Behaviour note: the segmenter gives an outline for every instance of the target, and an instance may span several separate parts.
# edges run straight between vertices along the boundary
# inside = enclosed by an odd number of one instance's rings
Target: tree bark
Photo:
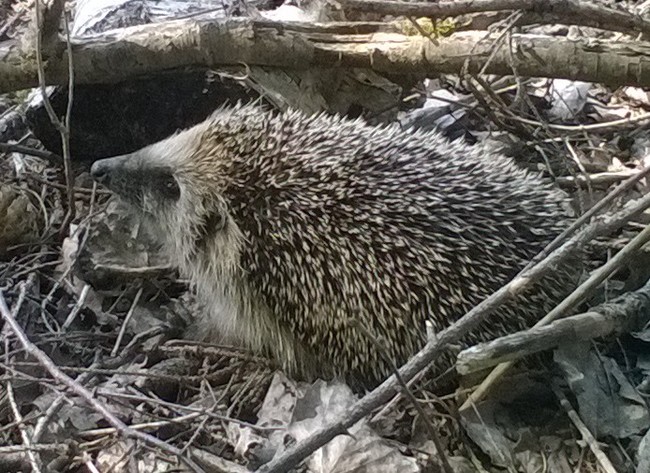
[[[578,40],[538,35],[513,34],[505,41],[498,35],[473,31],[456,33],[449,37],[434,38],[401,33],[399,23],[337,23],[315,24],[290,23],[244,18],[233,18],[219,21],[180,20],[115,30],[93,37],[74,39],[72,48],[76,83],[113,83],[136,77],[185,67],[215,68],[246,65],[268,66],[289,69],[353,67],[371,69],[379,73],[412,74],[434,77],[441,73],[478,72],[501,75],[513,75],[513,67],[522,76],[563,78],[616,85],[650,86],[650,43],[588,39]],[[23,50],[15,44],[0,46],[0,93],[32,87],[37,84],[37,68],[33,52]],[[60,45],[47,59],[45,74],[49,84],[65,85],[67,79],[66,48]]]

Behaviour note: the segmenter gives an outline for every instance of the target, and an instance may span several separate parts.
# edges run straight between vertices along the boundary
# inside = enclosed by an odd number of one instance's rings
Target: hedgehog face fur
[[[91,173],[155,223],[172,260],[191,281],[208,310],[200,325],[203,336],[242,342],[252,349],[273,355],[290,372],[307,377],[341,375],[354,385],[371,387],[392,371],[386,354],[399,366],[424,344],[428,323],[436,332],[450,324],[514,276],[566,226],[563,195],[543,179],[519,169],[509,159],[481,148],[450,141],[433,132],[402,130],[396,125],[374,128],[355,121],[321,115],[309,117],[297,112],[274,115],[252,105],[219,110],[203,123],[132,154],[95,162]],[[483,340],[531,324],[569,290],[569,271],[562,267],[556,276],[523,295],[523,299],[503,308],[475,331],[465,342]],[[368,332],[385,347],[381,354]]]

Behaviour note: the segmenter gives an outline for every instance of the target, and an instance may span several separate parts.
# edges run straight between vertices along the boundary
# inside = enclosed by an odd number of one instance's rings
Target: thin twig
[[[155,406],[163,406],[176,411],[183,411],[191,413],[203,414],[207,418],[218,421],[223,422],[235,423],[243,427],[246,427],[259,432],[271,432],[283,430],[283,427],[265,426],[261,426],[254,424],[229,416],[218,414],[209,409],[206,410],[204,407],[196,407],[186,406],[155,398],[147,397],[142,395],[128,394],[102,389],[101,388],[95,391],[104,397],[135,401],[139,403],[146,403]],[[146,371],[142,375],[147,376]]]
[[[91,473],[100,473],[100,472],[95,466],[92,461],[92,458],[85,451],[84,454],[84,463],[86,467],[89,471]]]
[[[83,288],[75,304],[61,327],[61,331],[66,331],[67,329],[73,322],[80,311],[84,306],[88,293],[90,289],[90,285],[86,283]]]
[[[32,445],[33,443],[28,433],[26,428],[23,424],[23,418],[15,400],[13,385],[10,381],[5,384],[5,392],[15,420],[18,425],[18,429],[30,464],[34,473],[42,473],[40,455],[32,449]]]
[[[408,385],[403,379],[399,373],[399,369],[394,360],[390,355],[386,348],[374,334],[362,323],[360,323],[357,319],[349,321],[367,337],[390,366],[404,394],[409,400],[416,410],[427,429],[429,436],[433,442],[445,473],[453,473],[453,469],[449,463],[447,456],[437,431],[431,420],[422,407],[419,401],[415,396]]]
[[[136,307],[143,292],[143,288],[141,286],[137,292],[135,296],[123,322],[119,332],[113,348],[111,352],[111,356],[114,357],[116,356],[120,346],[128,325],[132,317]]]
[[[21,437],[31,468],[34,473],[42,473],[40,455],[32,449],[33,439],[29,434],[26,427],[23,423],[23,418],[15,399],[13,385],[9,380],[5,386],[5,392]],[[21,289],[18,301],[16,305],[16,312],[19,310],[25,298],[29,286],[28,283],[23,283]],[[7,337],[3,337],[5,346],[5,363],[10,366],[9,351],[10,353],[9,341]]]
[[[47,91],[42,46],[42,16],[40,0],[36,0],[35,5],[36,25],[39,27],[36,35],[36,56],[38,80],[44,106],[52,124],[61,136],[65,177],[67,192],[67,203],[68,207],[66,216],[62,224],[61,233],[65,232],[69,223],[73,220],[75,215],[74,184],[72,173],[69,142],[70,132],[70,115],[73,97],[74,75],[69,28],[67,16],[64,13],[64,20],[67,42],[68,70],[68,102],[65,123],[61,122],[52,105]]]
[[[46,431],[47,425],[50,421],[59,411],[67,400],[66,396],[64,394],[60,394],[48,407],[43,415],[38,420],[34,429],[33,438],[33,442],[39,442],[42,436]],[[94,373],[83,373],[74,380],[80,385],[86,385],[95,375]]]
[[[59,454],[65,454],[69,449],[69,445],[62,443],[56,442],[58,443],[44,444],[32,444],[31,449],[35,451],[50,452],[55,452]],[[21,445],[6,445],[4,446],[0,446],[0,459],[5,455],[13,453],[18,453],[25,452],[25,447]]]
[[[585,213],[576,220],[550,243],[544,249],[539,255],[532,259],[525,269],[529,269],[538,261],[545,258],[579,228],[611,203],[618,197],[633,187],[639,181],[650,173],[650,165],[639,171],[639,173],[629,178],[600,200]]]
[[[138,424],[134,424],[128,427],[135,432],[143,430],[150,430],[168,426],[182,424],[205,416],[205,412],[197,412],[169,419],[149,422],[143,422]],[[76,432],[78,435],[85,438],[92,437],[101,437],[117,433],[121,433],[119,429],[115,427],[110,427],[106,428],[99,428]]]
[[[68,11],[63,14],[66,37],[68,63],[68,72],[69,76],[68,85],[68,99],[65,118],[65,122],[62,130],[60,130],[62,141],[62,149],[63,153],[65,178],[67,187],[68,207],[68,214],[66,220],[62,226],[62,232],[64,232],[67,225],[74,220],[76,210],[74,198],[74,179],[72,173],[70,142],[70,137],[71,129],[70,125],[72,110],[74,91],[74,68],[68,16]]]
[[[544,126],[551,130],[561,131],[567,133],[577,133],[581,134],[586,132],[603,131],[621,126],[630,125],[636,125],[640,122],[650,120],[650,111],[636,116],[614,120],[606,122],[602,122],[586,125],[567,125],[553,124],[549,123],[545,125],[538,121],[525,118],[519,116],[515,117],[508,117],[522,123],[537,127]]]
[[[173,268],[171,265],[145,266],[143,267],[130,267],[122,265],[104,264],[95,264],[92,270],[99,271],[106,271],[115,273],[126,274],[130,276],[147,277],[152,277],[150,278],[172,272]]]
[[[44,179],[38,175],[30,174],[26,174],[26,177],[47,186],[50,186],[57,189],[61,189],[66,190],[67,186],[54,182]],[[107,190],[101,189],[94,190],[95,185],[93,188],[75,187],[74,192],[78,194],[85,194],[85,195],[94,193],[98,195],[111,195],[111,192]],[[90,211],[89,215],[93,213]]]
[[[35,51],[36,55],[38,80],[43,103],[49,118],[56,129],[60,132],[63,127],[49,99],[49,95],[47,92],[42,47],[42,33],[41,28],[42,22],[41,1],[35,1],[35,21],[38,28],[36,36],[36,46]]]
[[[57,154],[46,150],[41,150],[26,146],[18,144],[10,143],[0,143],[0,152],[9,153],[13,152],[37,157],[43,159],[44,159],[53,164],[59,165],[63,162],[63,158]]]
[[[589,447],[599,464],[606,473],[617,473],[616,469],[606,455],[600,448],[597,441],[581,419],[559,387],[554,385],[553,390],[561,405],[565,410],[569,418],[578,430],[582,436],[582,438]]]

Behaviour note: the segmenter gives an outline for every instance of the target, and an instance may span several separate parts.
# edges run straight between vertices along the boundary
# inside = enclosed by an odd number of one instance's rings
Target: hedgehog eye
[[[168,198],[173,200],[177,200],[180,196],[180,188],[177,181],[173,175],[170,174],[163,177],[160,188],[164,196]]]

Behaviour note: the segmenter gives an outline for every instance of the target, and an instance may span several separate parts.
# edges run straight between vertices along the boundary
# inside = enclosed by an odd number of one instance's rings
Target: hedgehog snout
[[[91,166],[90,173],[93,179],[102,184],[107,184],[110,177],[110,170],[109,159],[103,159],[97,161]]]
[[[132,155],[121,156],[103,159],[94,162],[90,169],[90,173],[93,179],[119,194],[131,192],[141,184],[136,177],[137,173],[133,166]]]
[[[91,167],[90,172],[91,175],[96,181],[109,187],[121,176],[135,172],[134,161],[133,156],[129,155],[120,156],[102,159],[95,161]]]

